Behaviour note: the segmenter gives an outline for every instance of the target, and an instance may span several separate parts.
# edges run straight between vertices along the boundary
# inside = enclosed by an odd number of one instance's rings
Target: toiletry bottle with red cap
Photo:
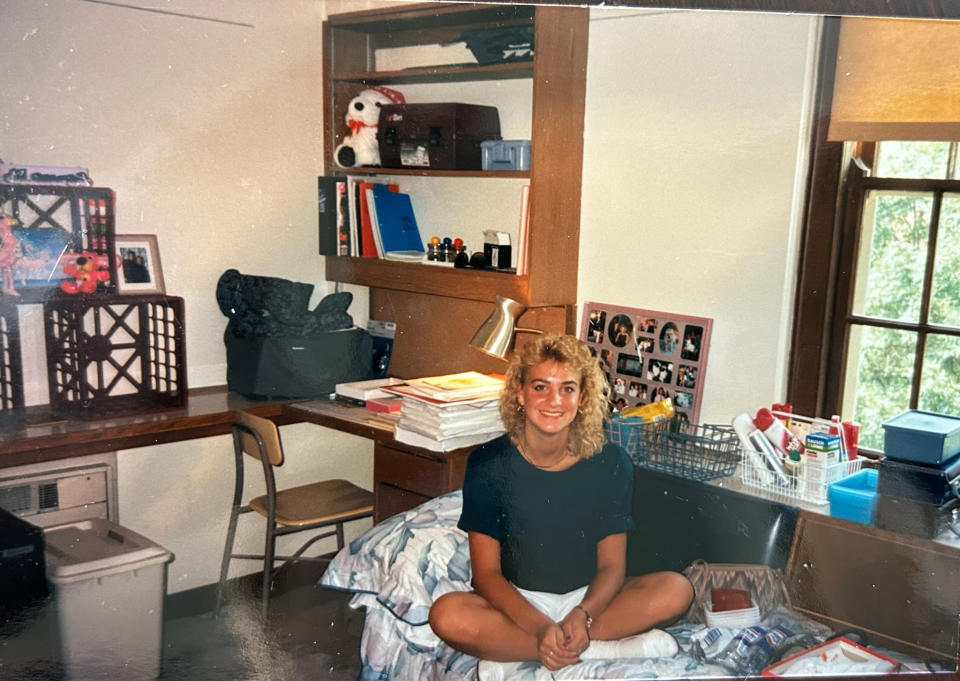
[[[751,465],[752,472],[762,485],[772,485],[775,476],[777,481],[782,485],[788,484],[787,474],[781,461],[781,456],[767,439],[754,425],[748,413],[742,413],[733,419],[732,425],[741,442],[744,453]]]
[[[787,458],[792,450],[802,455],[805,453],[805,448],[801,441],[767,408],[760,408],[754,418],[754,424],[777,449]]]

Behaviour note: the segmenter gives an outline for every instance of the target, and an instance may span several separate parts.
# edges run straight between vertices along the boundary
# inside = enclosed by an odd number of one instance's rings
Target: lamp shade
[[[504,360],[513,348],[517,319],[527,310],[524,305],[514,300],[497,295],[495,303],[495,309],[474,334],[469,344],[483,352]]]

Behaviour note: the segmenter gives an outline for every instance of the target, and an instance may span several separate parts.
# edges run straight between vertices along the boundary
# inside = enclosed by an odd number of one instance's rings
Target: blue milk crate
[[[876,469],[864,469],[857,473],[830,484],[828,492],[831,516],[873,526],[875,520],[877,496],[877,483],[878,477]]]

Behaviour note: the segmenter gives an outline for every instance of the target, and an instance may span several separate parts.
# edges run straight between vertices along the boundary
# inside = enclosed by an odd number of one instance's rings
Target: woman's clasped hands
[[[544,666],[553,671],[581,661],[580,655],[589,645],[590,641],[583,616],[578,616],[579,611],[573,610],[560,623],[550,622],[537,632],[539,660]]]

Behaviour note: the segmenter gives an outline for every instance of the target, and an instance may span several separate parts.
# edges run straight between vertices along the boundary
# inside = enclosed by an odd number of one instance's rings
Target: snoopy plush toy
[[[349,102],[345,120],[351,132],[334,151],[334,159],[340,167],[348,168],[362,166],[380,166],[380,157],[377,136],[377,130],[381,106],[388,104],[405,104],[404,95],[394,90],[379,85],[362,91]]]

